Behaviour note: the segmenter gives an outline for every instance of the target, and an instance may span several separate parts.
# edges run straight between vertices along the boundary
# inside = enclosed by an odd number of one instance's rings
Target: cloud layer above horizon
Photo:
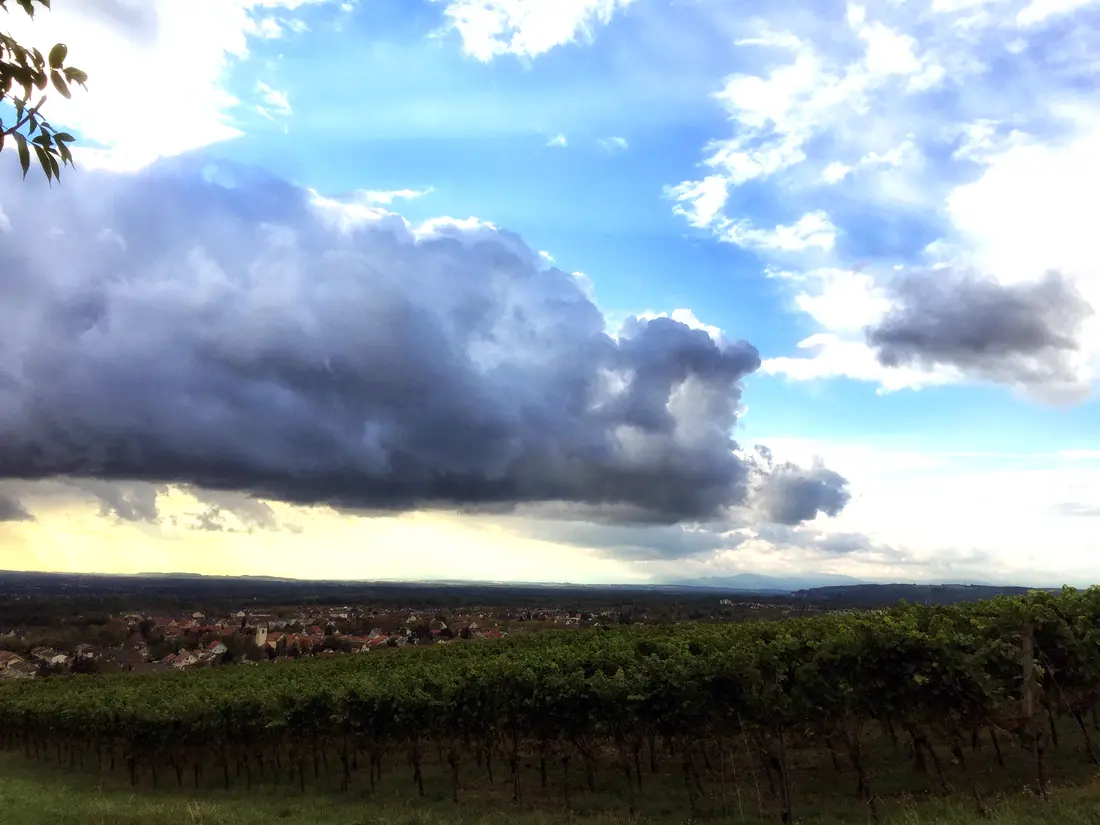
[[[849,496],[843,476],[821,468],[775,467],[740,454],[734,438],[744,378],[761,364],[756,349],[666,317],[629,319],[614,336],[574,275],[549,267],[517,236],[476,220],[437,219],[415,227],[376,206],[333,200],[250,170],[164,161],[135,174],[84,172],[59,193],[37,184],[7,188],[8,229],[0,236],[0,289],[11,298],[0,314],[0,468],[7,479],[78,478],[184,484],[288,502],[360,510],[491,507],[561,502],[601,509],[619,520],[669,523],[728,519],[733,510],[751,510],[765,520],[793,524],[841,511]]]

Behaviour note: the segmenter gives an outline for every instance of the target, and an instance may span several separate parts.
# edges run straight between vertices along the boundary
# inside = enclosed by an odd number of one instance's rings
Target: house
[[[256,627],[255,634],[255,643],[258,647],[262,647],[266,644],[268,636],[268,627],[265,625],[260,625]]]
[[[13,652],[5,650],[0,650],[0,672],[11,666],[21,664],[25,662],[23,658]]]
[[[0,679],[13,680],[34,679],[37,675],[38,669],[36,665],[30,662],[21,662],[14,664],[10,664],[0,672]]]
[[[142,664],[145,660],[144,655],[137,650],[132,648],[120,648],[105,651],[102,656],[102,660],[108,663],[113,663],[131,669],[135,666]]]
[[[196,620],[200,620],[204,618],[204,614],[200,612],[197,611],[192,614],[192,619]]]
[[[199,660],[199,656],[191,651],[182,651],[178,654],[176,654],[175,659],[172,663],[173,666],[177,668],[184,668],[196,664]]]
[[[224,643],[217,639],[209,644],[206,649],[210,653],[216,655],[221,655],[227,652],[228,648]]]

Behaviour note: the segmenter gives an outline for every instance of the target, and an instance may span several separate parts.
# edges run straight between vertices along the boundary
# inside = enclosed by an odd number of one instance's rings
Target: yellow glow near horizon
[[[98,505],[86,501],[50,502],[32,508],[38,521],[0,525],[0,569],[104,573],[187,572],[214,575],[262,575],[310,579],[468,579],[514,581],[618,582],[645,579],[626,565],[584,549],[521,537],[480,518],[420,512],[378,517],[347,516],[324,508],[301,508],[268,501],[281,521],[301,528],[300,533],[288,529],[245,532],[211,532],[170,525],[173,516],[180,518],[197,510],[195,500],[180,490],[158,498],[161,525],[115,521],[98,515]]]

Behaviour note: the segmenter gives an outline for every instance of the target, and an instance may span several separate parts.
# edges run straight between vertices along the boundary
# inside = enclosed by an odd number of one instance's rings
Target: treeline
[[[487,608],[559,609],[594,612],[628,605],[635,613],[647,613],[656,621],[709,617],[720,595],[710,591],[672,593],[643,587],[615,586],[550,586],[525,584],[332,582],[189,576],[120,576],[13,572],[0,572],[0,627],[11,625],[50,625],[80,614],[141,612],[146,615],[189,614],[196,610],[210,616],[234,613],[244,604],[253,609],[293,606],[294,611],[305,606],[358,605],[369,610],[389,611],[406,609],[457,611]],[[783,597],[744,597],[784,605],[793,601]]]
[[[613,767],[629,806],[648,775],[672,759],[683,778],[685,806],[693,807],[731,751],[748,752],[788,822],[794,815],[798,791],[791,781],[791,754],[804,747],[820,749],[853,778],[853,787],[877,817],[874,775],[867,748],[870,737],[889,737],[917,770],[968,771],[964,747],[989,741],[1000,761],[1003,746],[1025,749],[1041,793],[1046,787],[1044,755],[1063,719],[1083,738],[1087,759],[1097,761],[1089,729],[1100,697],[1100,588],[1015,597],[952,607],[901,606],[872,614],[838,614],[773,622],[606,629],[515,637],[488,644],[446,645],[393,656],[361,656],[143,677],[68,677],[0,687],[0,744],[35,758],[127,771],[131,782],[200,783],[212,768],[225,785],[292,781],[303,789],[334,774],[343,790],[355,782],[375,783],[396,752],[406,759],[414,793],[425,794],[425,761],[442,766],[448,793],[457,801],[470,777],[485,775],[511,783],[515,800],[526,794],[521,764],[536,763],[536,785],[569,794],[573,775],[583,788],[595,789],[597,770]]]

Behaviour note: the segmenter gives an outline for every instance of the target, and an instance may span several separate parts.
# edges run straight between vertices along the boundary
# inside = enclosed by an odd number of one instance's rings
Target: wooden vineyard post
[[[1036,729],[1034,721],[1035,698],[1036,690],[1034,660],[1034,626],[1026,623],[1022,632],[1021,664],[1023,672],[1023,688],[1022,709],[1025,746],[1031,749],[1035,759],[1037,784],[1040,798],[1046,800],[1046,786],[1043,759],[1044,753],[1041,739],[1042,733]]]

